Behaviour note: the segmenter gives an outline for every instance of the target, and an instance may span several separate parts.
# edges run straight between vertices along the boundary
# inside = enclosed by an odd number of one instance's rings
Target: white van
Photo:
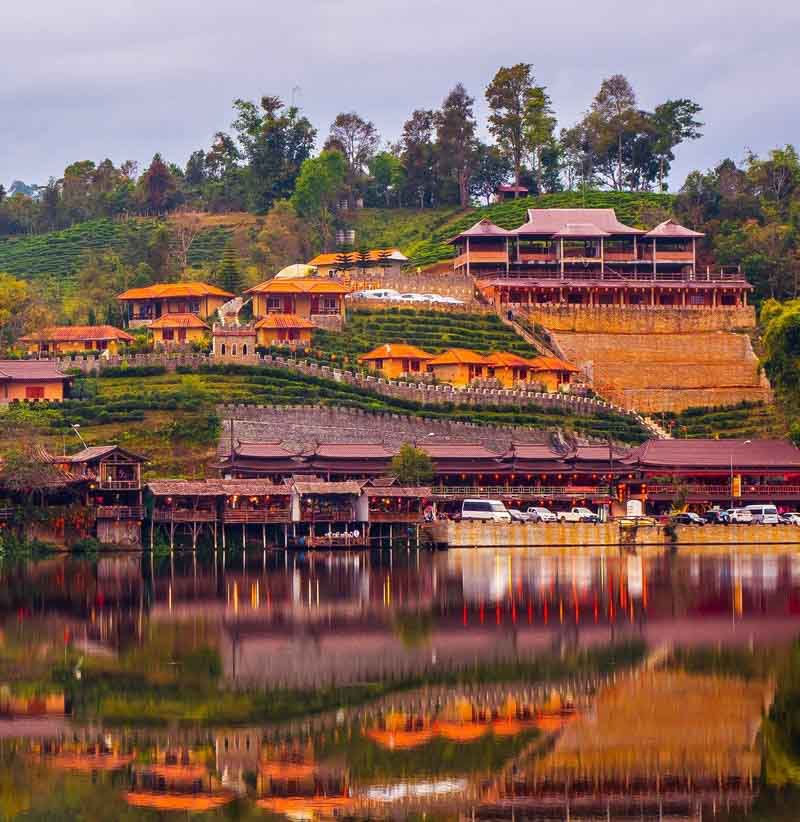
[[[776,506],[771,504],[747,505],[745,509],[750,511],[752,515],[752,522],[757,524],[776,525],[780,523],[780,518]]]
[[[511,523],[511,516],[503,502],[498,500],[471,499],[467,499],[463,501],[461,516],[462,520],[479,520]]]

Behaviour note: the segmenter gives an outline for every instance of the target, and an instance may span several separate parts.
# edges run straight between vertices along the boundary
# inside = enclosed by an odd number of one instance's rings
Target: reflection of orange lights
[[[262,775],[271,777],[277,779],[303,779],[312,776],[316,769],[314,763],[297,763],[273,761],[260,762],[260,771]]]
[[[164,777],[165,779],[180,780],[194,780],[201,779],[208,775],[205,767],[200,765],[153,765],[151,766],[146,766],[145,770],[149,773]]]
[[[87,754],[64,753],[49,757],[44,760],[52,767],[61,770],[90,771],[112,771],[124,767],[133,761],[133,755],[102,754]]]
[[[212,810],[223,806],[233,801],[235,795],[231,792],[222,792],[214,794],[186,794],[131,791],[125,794],[125,799],[128,804],[133,806],[150,808],[158,810],[198,812]]]
[[[284,797],[266,798],[258,800],[256,804],[263,809],[286,815],[310,816],[314,813],[323,813],[349,807],[353,804],[353,800],[346,796],[339,796],[321,797]]]
[[[492,723],[492,731],[497,736],[515,736],[523,730],[522,726],[518,721],[505,719],[507,720],[497,720]]]
[[[434,738],[434,732],[430,729],[425,729],[417,731],[392,731],[376,729],[371,729],[366,732],[367,737],[381,746],[390,750],[406,750],[426,744]]]
[[[488,724],[462,723],[442,721],[434,723],[433,730],[443,737],[452,741],[467,742],[476,740],[482,737],[489,729]]]
[[[550,733],[558,731],[575,718],[578,713],[569,713],[567,714],[552,714],[542,715],[536,718],[535,725],[538,729],[546,733]]]

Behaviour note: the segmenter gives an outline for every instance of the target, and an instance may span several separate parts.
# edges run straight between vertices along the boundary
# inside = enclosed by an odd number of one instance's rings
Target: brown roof
[[[138,300],[189,297],[213,296],[231,298],[236,295],[221,289],[216,286],[199,282],[182,282],[180,283],[157,284],[146,287],[129,289],[118,296],[117,300]]]
[[[239,441],[235,448],[235,452],[236,456],[265,458],[286,458],[297,456],[297,452],[291,452],[282,445],[280,440],[274,441],[260,441],[256,442],[246,441]]]
[[[489,364],[486,357],[472,350],[460,348],[452,348],[445,351],[428,361],[428,366],[445,365],[472,364],[485,365]]]
[[[610,234],[639,235],[645,232],[620,223],[613,208],[552,208],[548,209],[528,209],[528,222],[516,229],[514,234],[530,234],[551,236],[570,224],[589,224]]]
[[[377,347],[371,351],[358,357],[359,361],[365,361],[389,359],[412,359],[429,360],[434,359],[434,355],[427,352],[415,346],[401,343],[386,343]]]
[[[573,453],[567,456],[577,461],[604,462],[609,463],[609,446],[605,444],[600,445],[580,445],[576,447]],[[611,453],[614,461],[618,461],[628,457],[631,452],[629,449],[621,449],[612,445]]]
[[[530,361],[518,355],[507,352],[492,352],[486,359],[488,364],[497,367],[518,367],[531,368]]]
[[[304,479],[294,481],[294,487],[298,494],[303,495],[322,495],[329,494],[352,495],[358,496],[361,494],[363,483],[358,481],[342,481],[338,482],[310,481]]]
[[[123,449],[116,445],[106,445],[104,446],[93,446],[87,447],[77,453],[64,457],[55,457],[56,461],[62,462],[83,463],[94,461],[115,452],[119,452],[130,458],[133,461],[142,463],[147,462],[146,458]]]
[[[370,498],[388,497],[401,498],[425,498],[430,496],[432,492],[431,487],[421,486],[391,486],[387,487],[370,487],[366,488],[366,495]]]
[[[534,370],[543,371],[566,371],[574,373],[579,373],[580,369],[573,365],[559,358],[550,356],[539,356],[528,360],[529,364]]]
[[[394,452],[387,450],[382,443],[332,443],[330,444],[319,444],[314,452],[315,456],[330,458],[373,459],[389,459],[394,456]]]
[[[273,329],[277,328],[294,329],[311,329],[315,328],[314,323],[309,320],[293,314],[270,314],[256,323],[255,328],[268,328]]]
[[[565,238],[573,237],[580,238],[607,237],[610,233],[591,223],[568,223],[553,234],[554,237]]]
[[[208,497],[234,495],[248,496],[275,495],[287,496],[292,492],[286,485],[277,485],[267,480],[254,479],[238,480],[240,479],[220,480],[156,480],[149,482],[147,486],[154,496],[183,496]]]
[[[514,232],[501,228],[488,219],[485,218],[480,220],[468,229],[448,240],[449,244],[461,238],[479,238],[484,237],[505,238],[514,236]]]
[[[557,453],[547,444],[544,443],[540,444],[520,444],[514,445],[513,449],[514,457],[518,459],[531,460],[545,460],[562,459],[563,455]]]
[[[149,328],[197,328],[208,329],[209,326],[194,314],[188,313],[173,313],[171,314],[164,314],[150,324]]]
[[[645,234],[644,236],[648,238],[674,238],[678,239],[685,238],[696,238],[705,236],[704,234],[685,227],[681,225],[672,219],[668,219],[659,224]]]
[[[678,439],[674,440],[650,440],[635,449],[623,461],[629,464],[637,464],[643,467],[681,467],[730,469],[732,463],[734,470],[741,470],[749,468],[770,468],[778,472],[786,469],[800,470],[800,450],[788,440],[766,439],[762,440],[720,439]]]
[[[451,458],[462,459],[500,459],[501,455],[489,450],[482,445],[475,443],[451,443],[433,444],[419,443],[418,447],[429,455],[433,459]]]
[[[131,342],[135,339],[126,332],[109,325],[87,326],[65,326],[49,327],[33,333],[20,337],[20,342],[63,342],[102,341],[117,340]]]
[[[71,377],[61,372],[57,364],[48,360],[0,360],[0,381],[35,381],[39,382],[48,381],[62,381],[71,379]]]

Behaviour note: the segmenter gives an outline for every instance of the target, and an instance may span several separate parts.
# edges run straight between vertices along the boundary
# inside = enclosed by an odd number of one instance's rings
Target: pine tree
[[[236,295],[241,292],[243,284],[241,271],[238,256],[232,242],[228,242],[225,247],[217,273],[217,280],[221,288]]]

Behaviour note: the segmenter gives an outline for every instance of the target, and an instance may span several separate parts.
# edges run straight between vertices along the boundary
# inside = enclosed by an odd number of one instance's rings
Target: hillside
[[[453,257],[453,251],[447,240],[481,219],[487,218],[504,228],[516,228],[527,220],[527,208],[566,208],[571,207],[614,208],[621,221],[633,225],[652,224],[653,219],[644,219],[646,211],[671,211],[674,198],[668,194],[592,191],[584,192],[571,191],[525,198],[468,210],[449,208],[420,210],[406,209],[366,209],[347,212],[348,224],[356,230],[357,245],[376,247],[398,247],[407,255],[414,266],[426,266]]]

